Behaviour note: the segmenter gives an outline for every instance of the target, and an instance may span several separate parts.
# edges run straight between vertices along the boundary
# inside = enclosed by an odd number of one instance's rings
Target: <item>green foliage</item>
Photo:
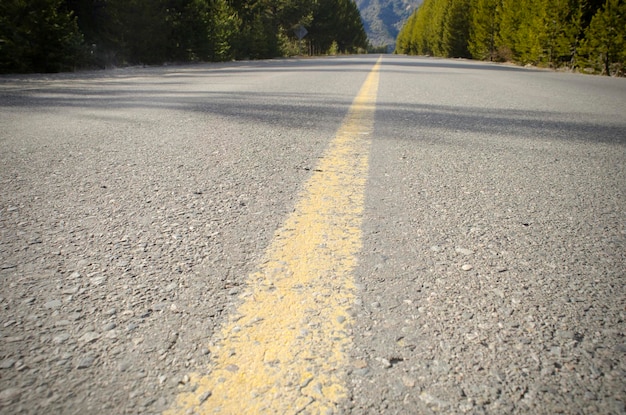
[[[304,2],[300,0],[3,0],[0,4],[0,72],[58,71],[72,69],[77,66],[95,66],[102,67],[131,64],[159,64],[165,62],[216,61],[240,58],[254,59],[290,55],[306,50],[326,53],[334,41],[338,52],[349,53],[366,48],[368,44],[359,12],[353,0],[318,0]],[[296,38],[292,28],[299,25],[305,26],[310,33],[302,42]]]
[[[353,0],[317,0],[312,14],[313,18],[309,29],[309,33],[308,37],[312,51],[316,54],[327,53],[335,41],[337,45],[337,51],[343,53],[352,53],[356,52],[360,49],[366,49],[368,45],[367,39],[359,11]]]
[[[582,15],[583,7],[582,3],[577,0],[554,0],[547,3],[545,23],[546,26],[543,39],[544,51],[543,62],[553,67],[566,66],[571,66],[575,63],[574,59],[579,36],[582,32]]]
[[[501,0],[499,14],[500,18],[499,33],[496,39],[496,44],[498,48],[500,57],[504,60],[511,60],[523,64],[535,64],[539,62],[542,54],[542,46],[541,41],[544,30],[545,0]]]
[[[585,38],[582,43],[579,54],[582,66],[598,73],[618,75],[624,76],[626,69],[626,2],[618,0],[606,0],[604,5],[593,17],[585,32]]]
[[[450,57],[462,57],[467,58],[471,57],[468,46],[470,34],[470,21],[468,18],[470,11],[470,0],[460,0],[450,2],[444,19],[443,36],[442,41],[445,46],[446,55]]]
[[[0,4],[0,72],[55,72],[72,69],[81,61],[84,52],[82,35],[79,31],[75,18],[72,13],[65,8],[62,0],[3,0]]]
[[[471,55],[474,59],[485,60],[494,60],[496,57],[496,40],[499,30],[499,23],[498,8],[499,0],[471,0],[470,7],[470,12],[468,17],[470,29],[470,33],[468,43],[468,49]]]
[[[470,57],[483,60],[513,61],[517,63],[550,66],[584,67],[588,71],[624,76],[626,56],[626,2],[622,0],[604,0],[603,4],[593,0],[425,0],[421,6],[407,21],[397,37],[396,53],[420,54],[449,57]]]

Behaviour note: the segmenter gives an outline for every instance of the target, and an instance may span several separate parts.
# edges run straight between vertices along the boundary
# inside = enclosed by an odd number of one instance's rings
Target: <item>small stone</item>
[[[455,251],[460,254],[467,256],[474,254],[474,251],[470,250],[471,249],[461,248],[456,248]]]
[[[574,339],[575,335],[573,331],[563,330],[557,330],[556,332],[556,336],[559,338],[566,340]]]
[[[123,361],[119,363],[118,367],[119,371],[124,372],[130,368],[132,366],[130,362],[126,361]]]
[[[463,413],[467,413],[471,411],[474,407],[474,403],[472,399],[471,398],[467,398],[465,401],[461,402],[459,406],[459,410]]]
[[[346,319],[345,316],[337,316],[337,318],[336,319],[339,324],[343,324],[344,323]]]
[[[72,295],[77,293],[79,289],[79,286],[75,286],[75,287],[66,288],[62,290],[62,293],[68,295]]]
[[[152,310],[155,311],[159,311],[164,310],[167,306],[167,304],[165,303],[157,303],[152,306]]]
[[[92,277],[90,280],[90,284],[93,286],[97,286],[101,285],[106,281],[106,277],[102,276],[95,276],[97,277]]]
[[[105,316],[110,316],[108,317],[115,315],[117,312],[116,308],[111,308],[107,310],[104,313]]]
[[[52,300],[50,301],[49,301],[44,304],[44,308],[49,309],[57,309],[61,307],[62,303],[60,300]]]
[[[145,408],[151,406],[155,401],[156,403],[156,398],[151,397],[147,399],[141,405]]]
[[[200,395],[198,399],[199,399],[199,404],[203,404],[212,394],[212,392],[211,391],[207,391]]]
[[[464,271],[469,271],[473,269],[473,266],[469,264],[465,264],[460,268]]]
[[[87,343],[92,343],[99,339],[100,335],[94,332],[86,332],[79,340],[80,342]]]
[[[70,337],[71,336],[67,333],[62,333],[52,338],[53,343],[57,344],[61,344],[67,341]]]
[[[111,323],[107,323],[104,327],[103,325],[103,331],[110,331],[116,328],[117,326],[115,322],[109,322]]]
[[[447,403],[428,393],[424,391],[424,392],[420,393],[419,398],[421,400],[425,403],[432,406],[436,407],[441,410],[447,406]]]
[[[82,318],[82,314],[78,312],[75,312],[71,314],[70,313],[69,317],[72,321],[76,321]]]
[[[312,376],[310,376],[306,378],[299,384],[299,388],[301,389],[305,388],[313,381],[314,377],[314,376],[310,375]]]
[[[412,388],[414,387],[416,383],[415,379],[412,378],[405,375],[406,376],[402,376],[402,382],[406,388]]]
[[[8,369],[12,367],[16,362],[16,360],[11,358],[7,358],[0,362],[0,369]]]
[[[0,407],[2,407],[16,400],[21,396],[22,390],[18,388],[9,388],[0,392],[0,403]]]
[[[226,370],[233,373],[238,371],[240,367],[234,364],[229,364],[229,365],[225,367],[225,371]]]
[[[95,356],[86,356],[79,360],[79,361],[76,367],[78,369],[83,369],[88,368],[92,366],[95,360]]]

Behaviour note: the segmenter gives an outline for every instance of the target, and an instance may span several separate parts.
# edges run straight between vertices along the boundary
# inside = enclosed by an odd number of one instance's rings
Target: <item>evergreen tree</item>
[[[0,72],[56,72],[66,70],[70,70],[82,61],[84,52],[83,37],[79,31],[75,16],[66,9],[62,0],[3,0],[0,4]]]
[[[470,34],[468,44],[469,51],[474,59],[495,61],[496,55],[496,41],[499,31],[498,0],[471,0],[470,6],[471,10],[469,15],[470,23]]]
[[[577,0],[553,0],[546,3],[545,30],[545,36],[543,41],[544,47],[544,60],[549,66],[554,67],[565,65],[573,65],[573,61],[579,37],[581,33],[582,17],[583,8],[582,3]]]
[[[353,0],[318,0],[312,16],[312,21],[308,35],[312,48],[315,53],[327,53],[333,44],[335,41],[340,52],[355,52],[358,48],[367,49],[367,39],[359,11]]]
[[[582,64],[606,75],[624,75],[626,68],[626,3],[622,0],[606,0],[604,5],[593,17],[585,32],[585,38],[582,43],[579,55]]]
[[[545,35],[545,8],[546,2],[543,0],[522,0],[517,3],[519,14],[519,25],[514,37],[514,44],[512,45],[514,52],[513,60],[522,64],[536,64],[540,62],[543,55],[542,40]]]
[[[174,16],[178,17],[179,21],[175,20],[170,9],[170,21],[175,24],[172,31],[172,38],[168,40],[170,46],[175,52],[168,54],[172,56],[179,55],[182,60],[194,61],[198,60],[207,61],[221,61],[230,58],[231,54],[229,41],[237,24],[234,12],[228,5],[225,0],[186,0],[181,12],[177,12]]]
[[[470,19],[468,18],[470,11],[470,0],[452,0],[449,4],[445,18],[443,32],[443,44],[444,42],[447,57],[460,57],[467,58],[471,57],[468,47],[470,27]]]
[[[398,35],[396,53],[403,53],[454,57],[471,56],[476,59],[510,61],[522,64],[548,65],[554,67],[565,65],[569,67],[582,66],[597,72],[623,75],[626,70],[626,2],[622,0],[425,0],[415,13],[410,17]]]
[[[367,49],[368,43],[360,14],[354,0],[318,0],[307,2],[296,0],[5,0],[0,3],[0,72],[53,71],[70,69],[76,65],[103,66],[130,64],[158,64],[169,61],[212,61],[236,58],[269,58],[299,51],[299,44],[293,31],[298,25],[305,25],[311,34],[306,38],[320,52],[327,52],[331,46],[338,51],[348,53]]]
[[[415,14],[413,13],[407,20],[400,30],[396,39],[396,45],[394,53],[399,54],[410,54],[410,42],[411,44],[410,28],[412,27]]]

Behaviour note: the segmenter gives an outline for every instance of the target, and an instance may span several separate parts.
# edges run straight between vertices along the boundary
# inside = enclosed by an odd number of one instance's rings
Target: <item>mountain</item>
[[[357,6],[361,14],[364,24],[365,29],[371,44],[377,47],[387,45],[390,52],[394,50],[396,38],[402,26],[413,12],[422,2],[422,0],[356,0]]]

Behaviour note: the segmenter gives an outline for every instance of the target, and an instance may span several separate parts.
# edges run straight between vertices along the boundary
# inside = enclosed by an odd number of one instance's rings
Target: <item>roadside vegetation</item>
[[[413,13],[398,35],[395,52],[402,54],[468,58],[558,68],[574,69],[589,73],[622,76],[626,75],[626,1],[622,0],[425,0],[421,6]]]
[[[0,73],[33,72],[57,72],[84,68],[105,67],[140,64],[160,64],[170,62],[221,61],[236,59],[258,59],[301,54],[352,53],[365,51],[368,45],[366,36],[358,9],[353,0],[318,0],[310,1],[288,0],[1,0],[0,5]],[[301,39],[303,33],[302,28],[306,29],[306,35]]]

